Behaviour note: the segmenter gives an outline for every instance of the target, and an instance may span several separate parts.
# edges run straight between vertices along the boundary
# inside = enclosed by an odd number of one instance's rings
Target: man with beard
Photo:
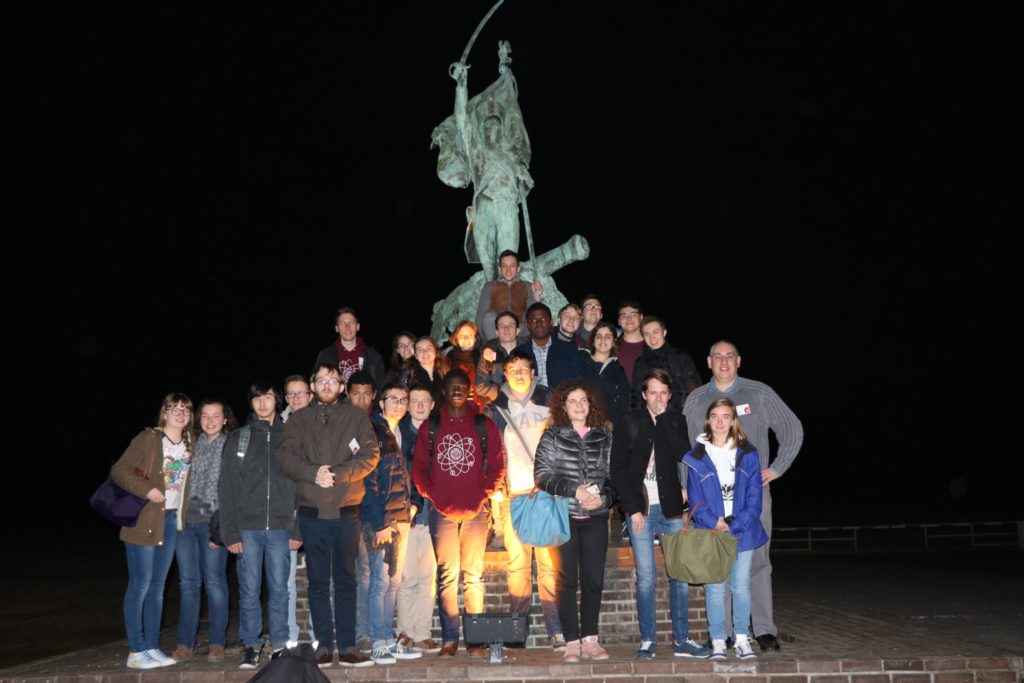
[[[319,666],[331,666],[336,645],[341,666],[372,666],[373,662],[355,649],[356,558],[361,530],[360,507],[365,493],[364,479],[375,467],[379,458],[379,445],[366,413],[352,405],[338,402],[343,382],[337,365],[327,363],[318,367],[312,381],[318,402],[294,413],[286,424],[280,455],[281,466],[297,486],[298,521],[306,549],[309,600],[314,629],[319,643],[315,656]],[[335,595],[333,615],[331,608],[330,584],[333,578]]]

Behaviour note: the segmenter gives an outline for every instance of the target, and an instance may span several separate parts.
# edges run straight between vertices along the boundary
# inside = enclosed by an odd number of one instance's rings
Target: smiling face
[[[593,338],[594,345],[594,349],[599,355],[603,356],[610,355],[614,347],[615,335],[610,327],[602,325],[595,330]]]
[[[403,335],[399,337],[396,343],[396,349],[401,359],[407,360],[414,355],[414,340],[411,338]]]
[[[422,365],[428,367],[432,366],[436,358],[436,348],[433,342],[428,339],[422,339],[416,342],[414,350],[416,360]]]
[[[624,306],[619,312],[619,324],[625,334],[639,331],[642,316],[636,308],[629,306]]]
[[[335,328],[343,342],[350,343],[355,342],[360,328],[358,321],[355,316],[350,313],[343,313],[338,316]]]
[[[520,266],[518,258],[510,255],[506,255],[499,260],[499,272],[502,280],[508,283],[515,281],[520,271]]]
[[[565,410],[574,428],[580,428],[585,427],[590,408],[590,403],[588,395],[584,389],[575,389],[566,396],[565,403]]]
[[[183,430],[191,424],[192,418],[191,406],[183,402],[179,402],[165,408],[162,418],[162,428],[169,428],[173,430]]]
[[[708,360],[708,366],[712,372],[717,385],[724,388],[732,385],[736,378],[738,370],[741,364],[741,358],[733,345],[727,342],[718,342],[711,350]]]
[[[462,377],[450,374],[445,376],[444,387],[444,393],[447,405],[451,409],[459,411],[465,408],[468,398],[470,394],[468,381]]]
[[[200,425],[202,430],[206,435],[208,440],[213,441],[220,434],[224,427],[226,420],[223,406],[218,403],[211,403],[203,406],[200,416]]]
[[[730,431],[736,418],[734,414],[735,407],[724,405],[713,408],[707,418],[711,431],[710,438],[715,445],[724,446],[730,435]]]
[[[570,306],[563,311],[559,316],[559,328],[564,335],[569,336],[574,335],[579,327],[581,320],[580,311],[574,306]]]
[[[664,413],[668,406],[671,396],[671,391],[667,385],[655,379],[649,379],[647,382],[647,389],[641,393],[651,414],[658,415]]]
[[[306,407],[311,402],[312,396],[310,388],[304,381],[294,380],[287,383],[285,387],[285,397],[286,401],[293,411]]]
[[[660,322],[655,321],[650,323],[644,323],[641,328],[642,335],[647,346],[655,350],[660,348],[665,344],[667,333],[663,326]]]
[[[456,344],[461,350],[466,351],[472,350],[476,343],[476,329],[474,325],[464,324],[456,331],[454,337]]]

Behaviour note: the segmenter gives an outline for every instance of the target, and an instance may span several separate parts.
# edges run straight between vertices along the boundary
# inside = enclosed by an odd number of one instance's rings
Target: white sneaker
[[[145,652],[152,659],[158,663],[158,666],[168,666],[176,664],[177,661],[163,653],[160,649],[152,649]]]
[[[735,638],[734,649],[735,654],[741,659],[752,659],[757,657],[757,656],[752,649],[749,639],[747,635],[741,635],[737,634]]]
[[[709,659],[715,659],[717,660],[726,659],[726,644],[724,639],[722,640],[714,639],[716,640],[712,640],[712,652]]]
[[[153,669],[162,666],[159,662],[151,658],[145,650],[141,652],[130,652],[127,659],[126,667],[136,669]]]

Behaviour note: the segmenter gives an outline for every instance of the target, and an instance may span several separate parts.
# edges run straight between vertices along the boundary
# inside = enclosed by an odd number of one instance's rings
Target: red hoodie
[[[505,459],[501,436],[495,424],[490,418],[486,418],[487,432],[487,458],[481,458],[479,438],[471,409],[461,418],[450,418],[446,406],[441,406],[440,424],[435,437],[435,455],[431,457],[429,446],[429,420],[425,420],[419,429],[413,464],[413,478],[418,491],[432,502],[439,512],[458,522],[476,516],[492,493],[497,489],[505,473]]]

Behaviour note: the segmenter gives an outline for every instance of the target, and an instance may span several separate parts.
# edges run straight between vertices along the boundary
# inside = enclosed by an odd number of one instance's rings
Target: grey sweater
[[[758,451],[762,470],[769,467],[769,428],[774,432],[778,441],[778,449],[774,459],[770,463],[771,469],[781,477],[789,468],[800,450],[803,440],[802,423],[769,385],[737,376],[736,382],[725,392],[719,391],[712,381],[698,388],[687,396],[683,409],[691,442],[696,443],[696,436],[702,433],[708,406],[716,399],[725,397],[732,400],[738,408],[740,420],[751,442]],[[750,406],[747,414],[742,406]]]

